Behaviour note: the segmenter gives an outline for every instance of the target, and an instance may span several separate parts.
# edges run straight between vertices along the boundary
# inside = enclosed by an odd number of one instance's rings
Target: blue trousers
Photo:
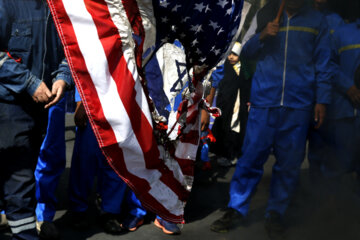
[[[96,175],[98,180],[97,183],[98,192],[102,199],[102,210],[105,212],[116,214],[120,213],[122,204],[127,186],[117,174],[113,170],[107,162],[99,147],[95,136],[88,121],[86,128],[82,129],[76,128],[76,136],[70,172],[69,194],[70,202],[70,210],[78,212],[83,212],[87,210],[88,206],[87,200],[92,190],[94,180]]]
[[[289,202],[298,182],[301,163],[303,162],[305,153],[306,138],[312,112],[282,107],[274,108],[256,108],[252,107],[250,111],[243,148],[243,156],[238,160],[235,172],[230,185],[230,200],[228,206],[236,210],[245,216],[248,214],[251,195],[252,195],[263,174],[263,165],[267,160],[272,148],[276,158],[276,162],[273,167],[267,213],[271,210],[275,211],[283,215],[288,206]]]
[[[5,210],[6,215],[13,234],[12,240],[37,240],[38,238],[35,226],[35,186],[34,171],[44,131],[43,124],[47,121],[41,121],[47,118],[42,111],[35,106],[31,106],[32,100],[28,99],[23,103],[10,103],[0,102],[0,191],[1,209]]]
[[[126,205],[129,211],[129,214],[135,217],[140,218],[144,218],[147,213],[147,212],[142,206],[140,201],[136,196],[132,190],[131,192],[130,188],[127,194]]]
[[[360,145],[360,117],[351,117],[353,118],[332,119],[328,119],[320,129],[316,130],[311,130],[309,136],[309,150],[308,157],[310,165],[310,174],[320,174],[326,177],[334,177],[341,176],[342,174],[356,170],[357,167],[356,158],[360,156],[356,153]]]
[[[36,188],[36,198],[37,200],[36,213],[38,221],[52,221],[55,214],[57,201],[55,196],[55,192],[61,175],[64,170],[66,164],[65,129],[65,110],[66,98],[64,97],[54,106],[49,109],[47,132],[41,147],[37,165],[35,170]]]

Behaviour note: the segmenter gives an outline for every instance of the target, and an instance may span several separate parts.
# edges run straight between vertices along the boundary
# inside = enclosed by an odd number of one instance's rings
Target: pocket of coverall
[[[13,23],[12,27],[11,36],[8,46],[8,50],[11,55],[15,60],[18,59],[26,59],[30,56],[29,55],[31,48],[32,40],[31,35],[32,37],[32,31],[30,25],[29,25],[25,23]]]

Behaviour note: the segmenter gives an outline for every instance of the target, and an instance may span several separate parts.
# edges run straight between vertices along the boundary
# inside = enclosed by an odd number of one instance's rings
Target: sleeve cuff
[[[29,77],[27,87],[26,89],[27,93],[31,96],[33,96],[35,92],[38,88],[40,85],[42,81],[33,75],[30,75],[30,79]]]

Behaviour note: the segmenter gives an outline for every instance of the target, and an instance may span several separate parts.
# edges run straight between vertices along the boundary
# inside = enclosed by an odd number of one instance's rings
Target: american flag
[[[184,207],[191,188],[189,179],[193,173],[194,150],[199,142],[199,128],[198,107],[201,101],[202,90],[197,81],[223,57],[239,33],[238,27],[240,22],[243,0],[193,0],[81,0],[47,0],[63,45],[76,84],[81,96],[91,124],[100,146],[109,163],[119,175],[132,189],[145,207],[166,220],[176,223],[183,222]],[[193,68],[195,74],[191,96],[180,104],[179,116],[185,116],[185,125],[179,143],[169,148],[160,143],[154,133],[157,124],[153,116],[154,111],[147,91],[143,67],[161,45],[167,42],[172,42],[178,38],[185,48],[187,69]],[[176,160],[168,163],[168,159]]]

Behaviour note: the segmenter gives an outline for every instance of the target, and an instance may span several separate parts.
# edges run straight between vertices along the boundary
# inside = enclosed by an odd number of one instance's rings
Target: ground
[[[138,231],[118,236],[114,236],[104,233],[99,225],[95,204],[90,204],[89,215],[90,227],[82,231],[75,230],[69,226],[66,213],[68,201],[67,196],[67,186],[72,149],[74,142],[74,124],[72,120],[72,115],[67,115],[66,141],[67,145],[67,167],[61,178],[57,193],[59,201],[58,210],[55,217],[55,223],[61,231],[62,239],[71,240],[110,240],[114,239],[133,240],[155,240],[172,238],[186,240],[200,239],[215,240],[264,240],[268,238],[264,228],[264,214],[268,197],[271,169],[275,159],[271,155],[264,168],[266,172],[253,197],[248,218],[245,224],[237,227],[229,232],[222,234],[211,232],[209,228],[210,224],[221,216],[229,198],[228,194],[229,184],[235,168],[220,168],[213,160],[213,169],[206,178],[197,174],[191,196],[186,208],[185,214],[186,224],[182,226],[182,234],[178,236],[167,236],[154,226],[150,218]],[[302,165],[300,182],[297,191],[285,217],[286,228],[285,239],[292,240],[355,240],[360,239],[360,199],[353,175],[349,174],[336,184],[328,180],[323,180],[315,184],[309,180],[307,160]],[[0,232],[0,240],[10,240],[10,232]],[[94,203],[94,193],[89,200]]]

